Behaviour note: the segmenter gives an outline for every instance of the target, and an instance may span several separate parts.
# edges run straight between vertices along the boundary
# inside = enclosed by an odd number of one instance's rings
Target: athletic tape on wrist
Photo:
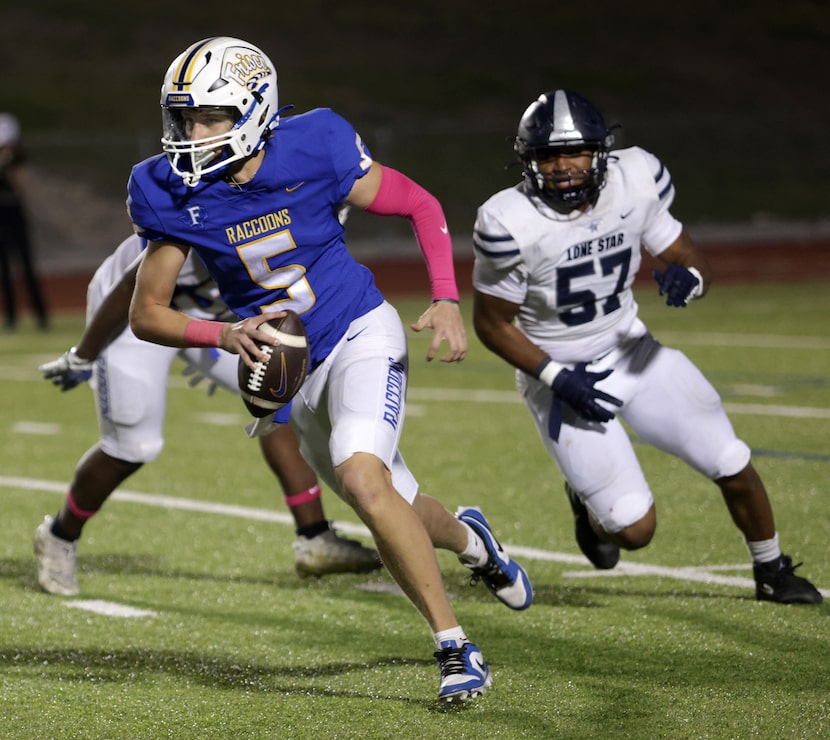
[[[687,301],[698,299],[702,296],[703,288],[703,279],[701,274],[697,268],[689,266],[688,271],[698,280],[698,284],[693,289],[689,295]]]
[[[185,327],[184,336],[184,340],[189,346],[196,347],[220,347],[219,340],[224,323],[198,319],[191,319]]]
[[[550,358],[551,357],[546,357],[537,367],[534,372],[533,375],[546,385],[550,387],[559,373],[564,367]]]

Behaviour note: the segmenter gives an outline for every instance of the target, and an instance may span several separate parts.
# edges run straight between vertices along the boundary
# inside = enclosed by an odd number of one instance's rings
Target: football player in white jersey
[[[38,563],[38,580],[44,591],[62,596],[80,593],[76,570],[76,551],[82,528],[121,483],[146,463],[155,460],[162,451],[167,384],[172,363],[178,355],[187,363],[184,373],[192,375],[191,385],[205,378],[210,392],[218,386],[238,395],[237,371],[238,357],[224,351],[194,348],[179,350],[141,341],[126,327],[129,300],[145,242],[135,234],[125,239],[97,270],[87,289],[87,326],[78,345],[40,368],[46,378],[65,391],[88,379],[95,398],[102,439],[80,459],[63,505],[56,517],[46,516],[35,533],[35,551]],[[286,422],[259,439],[263,456],[283,487],[286,503],[295,520],[297,537],[293,544],[296,572],[303,576],[343,572],[366,573],[382,567],[376,551],[335,533],[324,516],[317,476],[300,454],[297,438]],[[177,308],[199,319],[229,320],[233,318],[218,294],[216,285],[194,253],[190,255],[181,271],[173,301]]]
[[[706,294],[711,278],[710,265],[670,209],[675,192],[668,170],[654,155],[638,147],[610,151],[614,139],[599,110],[581,95],[561,89],[542,94],[523,113],[513,147],[523,166],[523,182],[493,195],[479,208],[474,230],[474,329],[484,345],[516,368],[516,383],[546,448],[565,478],[580,549],[598,569],[614,568],[620,550],[646,547],[655,532],[656,518],[653,496],[619,416],[643,441],[680,458],[719,486],[731,517],[744,536],[753,564],[757,599],[785,603],[820,603],[823,597],[809,581],[795,574],[791,558],[782,554],[767,491],[750,461],[750,448],[736,436],[715,389],[682,352],[660,345],[640,319],[631,287],[645,248],[666,266],[652,273],[669,306],[683,307]]]

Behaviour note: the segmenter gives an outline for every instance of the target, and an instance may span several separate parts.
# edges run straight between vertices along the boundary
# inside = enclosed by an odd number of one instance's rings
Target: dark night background
[[[294,103],[297,111],[328,105],[350,120],[380,161],[407,173],[442,199],[458,249],[466,250],[476,207],[492,193],[518,180],[519,170],[504,171],[513,158],[509,143],[524,108],[541,92],[561,86],[589,96],[605,113],[608,123],[621,123],[618,145],[638,144],[656,153],[671,170],[678,192],[674,213],[690,226],[746,224],[761,231],[794,222],[823,229],[830,218],[830,150],[827,133],[830,116],[830,11],[826,1],[752,2],[707,0],[663,2],[522,3],[450,0],[411,3],[353,2],[142,2],[133,4],[40,0],[3,6],[0,27],[0,108],[19,115],[35,173],[33,210],[43,254],[65,270],[81,254],[95,264],[130,230],[123,204],[130,165],[160,150],[159,87],[168,64],[192,42],[210,35],[236,35],[259,45],[278,66],[281,104]],[[409,235],[406,225],[357,214],[349,224],[355,240]]]

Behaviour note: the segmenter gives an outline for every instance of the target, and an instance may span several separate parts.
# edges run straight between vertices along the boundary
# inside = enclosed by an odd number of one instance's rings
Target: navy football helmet
[[[600,112],[592,103],[577,93],[564,90],[556,90],[543,94],[526,109],[520,121],[514,144],[514,150],[522,162],[524,178],[534,193],[544,202],[559,213],[567,214],[586,204],[594,204],[605,181],[608,155],[614,139]],[[585,180],[580,184],[565,188],[556,187],[539,169],[538,162],[550,157],[556,149],[587,149],[593,153],[592,166],[584,172]]]

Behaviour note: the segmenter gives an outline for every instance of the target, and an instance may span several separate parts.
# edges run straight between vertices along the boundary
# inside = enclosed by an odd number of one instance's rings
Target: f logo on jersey
[[[202,206],[198,205],[186,207],[184,213],[181,217],[181,220],[187,225],[191,227],[200,229],[204,228],[204,222],[205,220]]]

